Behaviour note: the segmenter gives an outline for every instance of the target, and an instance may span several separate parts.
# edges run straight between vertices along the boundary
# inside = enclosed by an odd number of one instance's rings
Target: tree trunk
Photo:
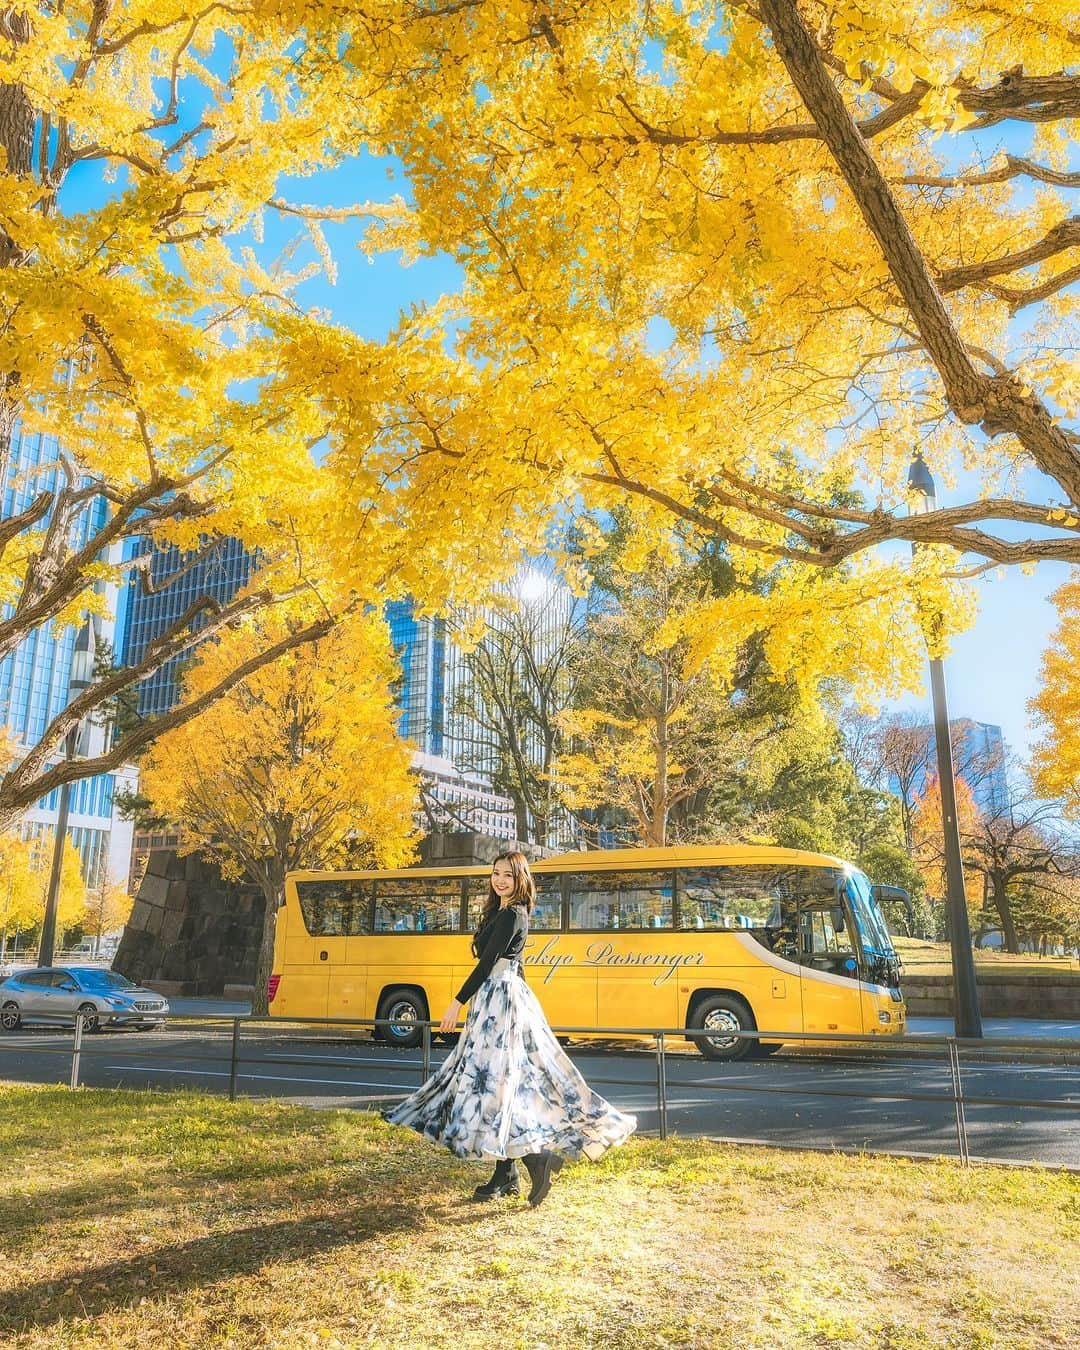
[[[511,793],[515,815],[515,828],[518,841],[525,842],[530,842],[529,812],[525,799],[519,790],[515,789]]]
[[[262,886],[265,904],[261,940],[256,966],[252,1004],[252,1015],[265,1017],[269,1012],[268,992],[270,977],[273,972],[273,963],[277,913],[285,901],[283,880],[280,884],[269,883]]]
[[[1005,951],[1017,955],[1020,950],[1015,922],[1012,916],[1008,898],[1005,878],[997,874],[990,876],[991,890],[995,908],[1000,917]]]

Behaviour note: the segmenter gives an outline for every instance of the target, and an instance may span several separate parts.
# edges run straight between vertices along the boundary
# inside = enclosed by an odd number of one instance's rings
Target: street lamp
[[[53,964],[56,933],[56,923],[64,848],[66,841],[70,801],[70,783],[66,782],[59,788],[59,801],[45,911],[39,945],[38,966],[49,966]],[[92,684],[96,647],[96,636],[92,619],[88,616],[75,641],[69,678],[67,701],[68,706]],[[80,749],[81,734],[89,727],[87,719],[80,719],[64,739],[64,757],[66,761],[73,760]]]
[[[943,660],[931,657],[929,661],[936,753],[942,813],[946,882],[946,911],[948,919],[954,991],[954,1019],[956,1036],[981,1039],[983,1034],[974,966],[960,842]],[[930,513],[936,508],[935,484],[921,453],[916,452],[909,469],[908,488],[919,500],[912,512],[919,514]]]

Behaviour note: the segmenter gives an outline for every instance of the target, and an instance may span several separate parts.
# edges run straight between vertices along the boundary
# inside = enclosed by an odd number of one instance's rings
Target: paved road
[[[958,1148],[950,1075],[941,1049],[914,1044],[887,1058],[867,1059],[783,1052],[763,1062],[712,1063],[692,1054],[672,1053],[667,1061],[668,1129],[675,1134],[699,1134],[793,1146],[956,1155]],[[1080,1168],[1080,1054],[1050,1053],[1042,1063],[1015,1063],[1004,1051],[988,1059],[965,1055],[962,1066],[970,1154],[995,1160]],[[411,1090],[421,1079],[421,1054],[391,1049],[335,1029],[244,1026],[236,1087],[241,1094],[284,1097],[310,1104],[373,1108]],[[166,1088],[191,1087],[227,1093],[230,1075],[231,1022],[214,1025],[177,1022],[157,1032],[119,1031],[85,1038],[79,1081],[86,1085]],[[573,1050],[586,1078],[620,1108],[636,1113],[643,1133],[659,1130],[655,1054],[623,1047]],[[71,1076],[71,1030],[29,1028],[0,1037],[0,1080],[66,1083]],[[898,1093],[926,1099],[905,1101]],[[446,1051],[435,1050],[433,1064]]]

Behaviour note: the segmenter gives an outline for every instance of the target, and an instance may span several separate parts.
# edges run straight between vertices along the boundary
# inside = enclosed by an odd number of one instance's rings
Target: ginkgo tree
[[[467,589],[478,568],[449,575],[425,549],[422,532],[407,539],[394,512],[408,505],[397,497],[389,530],[365,529],[365,514],[351,509],[341,517],[351,547],[346,573],[313,562],[310,544],[334,513],[341,489],[318,460],[323,445],[346,428],[354,440],[382,428],[373,401],[395,381],[393,345],[365,341],[304,306],[300,287],[317,270],[334,271],[323,224],[346,218],[398,219],[395,203],[318,208],[290,196],[303,177],[336,169],[355,148],[355,127],[344,111],[359,104],[367,82],[340,55],[341,28],[333,7],[308,6],[299,25],[271,0],[203,4],[182,0],[69,0],[64,5],[17,0],[0,6],[0,491],[13,490],[15,506],[0,523],[0,660],[35,635],[47,636],[105,606],[110,583],[168,586],[228,536],[258,552],[262,566],[254,582],[227,605],[197,595],[175,624],[152,641],[137,663],[102,675],[0,769],[0,826],[65,781],[110,770],[139,754],[156,735],[192,716],[268,660],[325,634],[340,615],[379,600],[382,589],[428,576],[428,590]],[[237,622],[303,595],[312,596],[312,611],[262,650],[249,649],[243,670],[221,670],[219,684],[158,720],[144,720],[89,758],[64,761],[57,748],[79,718],[111,705],[144,678]],[[39,467],[16,481],[9,473],[15,432],[47,438]],[[306,255],[290,243],[279,258],[253,247],[263,232],[284,220],[309,237]],[[174,545],[185,558],[173,576],[149,580],[153,551]]]
[[[911,856],[923,879],[929,900],[941,904],[940,925],[943,930],[947,919],[946,894],[947,890],[946,849],[943,830],[941,789],[937,774],[928,773],[921,791],[916,795],[912,816]],[[955,785],[957,828],[962,840],[977,832],[980,813],[970,787],[959,777]],[[982,899],[982,880],[969,870],[965,870],[964,885],[970,915],[975,914]]]
[[[765,618],[781,633],[827,613],[889,637],[908,665],[921,653],[920,621],[903,599],[911,586],[944,616],[933,637],[939,652],[973,612],[950,573],[1042,559],[1080,559],[1080,447],[1076,434],[1075,313],[1080,227],[1070,208],[1069,124],[1080,109],[1075,29],[1061,0],[1039,0],[1015,15],[976,0],[913,8],[871,0],[711,0],[559,4],[477,2],[457,5],[342,6],[347,60],[366,72],[372,96],[353,110],[358,140],[401,156],[416,198],[411,221],[374,229],[371,246],[446,249],[467,271],[466,287],[429,317],[447,336],[442,348],[418,337],[404,344],[401,396],[390,406],[410,475],[428,482],[433,500],[459,503],[470,485],[502,502],[584,498],[600,508],[631,496],[647,520],[672,512],[727,548],[742,567],[782,563]],[[968,499],[928,513],[912,512],[905,481],[916,448],[946,484],[961,468],[976,479]],[[895,540],[927,545],[914,578],[881,546]],[[422,362],[440,373],[424,390],[413,377]],[[705,612],[701,627],[715,634],[727,609]],[[793,668],[812,658],[812,647],[799,642]]]
[[[767,598],[709,599],[694,621],[698,660],[723,659],[709,638],[770,633],[770,667],[810,696],[836,650],[814,640],[825,626],[866,640],[859,696],[913,682],[927,612],[939,652],[974,613],[961,576],[992,564],[1080,558],[1080,488],[1074,348],[1078,232],[1067,131],[1080,106],[1074,29],[1062,0],[1037,0],[1007,17],[989,0],[906,7],[875,0],[581,0],[477,0],[417,7],[411,0],[236,0],[71,0],[63,5],[5,4],[0,32],[0,454],[16,423],[57,436],[56,484],[43,483],[0,529],[0,655],[45,624],[77,620],[126,566],[112,550],[136,534],[196,551],[227,533],[259,548],[266,563],[258,584],[223,611],[202,606],[203,636],[315,582],[324,603],[287,643],[319,637],[340,611],[408,590],[429,610],[474,599],[514,567],[570,502],[603,511],[630,499],[645,532],[679,519],[725,547],[744,576],[774,568]],[[373,343],[304,308],[301,263],[274,265],[250,248],[264,228],[291,218],[310,233],[312,265],[330,266],[334,222],[366,217],[370,254],[447,253],[465,275],[459,293],[405,315],[386,343]],[[76,718],[116,692],[97,682],[0,781],[0,821],[70,777],[114,768],[162,729],[146,724],[91,763],[54,764],[55,749]],[[349,158],[396,155],[410,197],[342,207],[305,205],[295,180],[320,171],[342,174],[322,196],[348,202]],[[961,468],[977,478],[969,499],[928,513],[911,513],[905,475],[916,446],[945,484]],[[185,623],[156,642],[129,683],[196,643]],[[81,535],[74,527],[93,496],[109,501],[107,522]],[[311,533],[333,564],[312,578]],[[916,566],[881,544],[920,543]],[[102,170],[90,204],[71,189]]]
[[[265,900],[262,940],[255,977],[254,1010],[266,1013],[277,912],[284,900],[285,875],[290,869],[344,866],[402,866],[412,859],[417,790],[409,748],[398,736],[391,687],[395,669],[385,628],[376,615],[367,613],[337,626],[326,636],[253,673],[193,721],[170,730],[157,741],[144,763],[140,792],[152,814],[164,818],[178,835],[180,852],[196,851],[218,862],[226,878],[254,880]],[[280,631],[259,631],[263,621],[254,620],[205,649],[184,680],[187,694],[194,695],[220,681],[223,672],[243,664],[251,653],[280,638]]]
[[[26,839],[15,829],[0,835],[0,956],[6,951],[8,942],[20,934],[26,935],[39,928],[44,918],[52,858],[48,837]],[[66,843],[61,863],[57,908],[57,931],[61,934],[78,923],[83,913],[87,894],[82,875],[81,857],[72,843]]]
[[[1028,705],[1041,735],[1032,752],[1031,767],[1034,786],[1044,797],[1061,802],[1066,813],[1074,819],[1080,816],[1080,577],[1075,576],[1054,593],[1053,599],[1060,619],[1042,660],[1040,689]]]

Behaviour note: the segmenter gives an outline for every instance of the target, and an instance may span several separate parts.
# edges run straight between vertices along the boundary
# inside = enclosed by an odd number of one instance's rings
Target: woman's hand
[[[457,1025],[460,1016],[462,1004],[456,999],[453,999],[447,1008],[440,1023],[439,1029],[441,1033],[448,1033],[454,1031]]]

